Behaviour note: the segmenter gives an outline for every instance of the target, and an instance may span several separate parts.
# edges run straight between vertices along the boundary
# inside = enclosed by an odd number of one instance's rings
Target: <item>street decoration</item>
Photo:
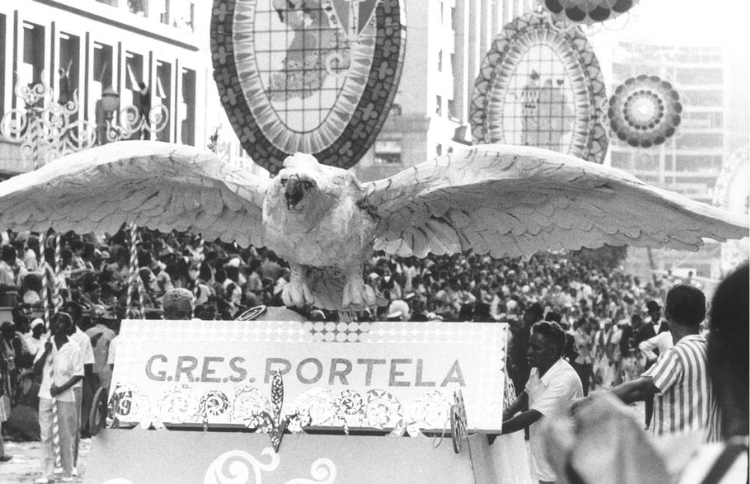
[[[92,147],[96,144],[96,126],[79,115],[78,93],[76,89],[66,102],[60,103],[55,100],[55,90],[46,82],[45,72],[41,73],[42,82],[31,85],[24,84],[17,78],[15,84],[14,93],[19,102],[19,106],[4,113],[0,125],[0,134],[9,141],[19,143],[21,157],[25,165],[31,164],[31,169],[35,169],[65,155]]]
[[[633,147],[647,148],[664,143],[669,138],[675,134],[677,126],[681,123],[682,106],[678,92],[674,89],[670,83],[656,76],[639,75],[628,79],[616,89],[610,100],[607,114],[609,119],[610,129],[617,138]]]
[[[600,247],[604,244],[698,250],[706,237],[720,241],[748,236],[747,217],[726,212],[671,192],[651,187],[626,173],[572,156],[527,146],[488,144],[475,146],[409,168],[388,178],[362,183],[350,171],[318,163],[312,155],[298,154],[285,160],[285,168],[273,179],[258,177],[220,160],[215,153],[187,146],[145,141],[126,141],[83,151],[0,183],[0,225],[15,231],[43,230],[114,233],[127,221],[163,231],[178,230],[200,233],[205,240],[219,239],[245,246],[268,247],[290,264],[292,277],[281,294],[286,306],[311,306],[334,310],[358,310],[378,303],[374,289],[362,281],[363,265],[374,250],[404,257],[450,254],[470,250],[495,257],[528,257],[540,251]]]
[[[0,123],[0,135],[12,142],[19,143],[21,158],[27,167],[34,170],[58,158],[105,143],[135,138],[146,132],[153,138],[167,126],[169,119],[168,107],[160,104],[152,107],[149,112],[142,115],[136,106],[130,105],[123,107],[117,116],[113,113],[106,113],[102,132],[103,138],[99,140],[97,125],[86,118],[80,111],[78,91],[74,90],[71,95],[56,100],[55,90],[46,81],[46,75],[44,70],[41,74],[41,82],[30,85],[16,79],[14,93],[19,102],[19,106],[4,113]]]
[[[750,211],[750,192],[747,181],[750,177],[750,147],[746,145],[734,151],[725,162],[713,189],[713,205],[724,210],[740,213],[744,213],[746,217]],[[743,262],[748,260],[748,242],[746,238],[742,240],[731,240],[721,245],[721,270],[723,274],[727,274]]]
[[[602,123],[603,106],[606,102],[605,85],[599,64],[590,44],[580,29],[553,18],[548,13],[529,13],[517,18],[505,26],[495,39],[484,59],[475,83],[469,115],[474,143],[495,143],[534,146],[572,155],[598,163],[603,161],[608,145],[607,133]]]
[[[402,0],[247,0],[215,0],[212,13],[211,46],[215,78],[223,106],[243,148],[254,161],[274,174],[280,170],[286,157],[297,152],[313,154],[324,164],[345,168],[353,166],[370,148],[389,113],[399,80],[405,49],[405,33]]]
[[[541,0],[545,8],[557,18],[577,24],[584,24],[589,25],[602,22],[613,19],[629,11],[639,0]]]

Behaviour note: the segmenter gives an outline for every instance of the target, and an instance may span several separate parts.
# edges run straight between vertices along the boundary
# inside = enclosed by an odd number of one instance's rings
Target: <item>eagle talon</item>
[[[372,288],[355,279],[347,281],[343,291],[342,306],[344,309],[359,310],[367,308],[375,305],[375,293]]]

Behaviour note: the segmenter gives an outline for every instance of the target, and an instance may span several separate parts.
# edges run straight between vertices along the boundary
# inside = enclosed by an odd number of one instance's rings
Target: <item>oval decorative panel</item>
[[[470,110],[473,143],[496,143],[533,146],[574,155],[587,160],[602,163],[609,142],[602,120],[604,106],[607,100],[604,82],[599,64],[589,43],[579,28],[551,18],[548,13],[530,13],[517,18],[506,26],[495,39],[481,66],[480,72],[476,80]]]
[[[274,174],[280,170],[286,157],[297,152],[314,154],[321,163],[346,168],[353,166],[370,148],[388,115],[398,84],[404,55],[405,33],[402,0],[362,0],[355,2],[342,0],[215,0],[212,12],[211,45],[214,76],[223,106],[242,146],[254,161]]]

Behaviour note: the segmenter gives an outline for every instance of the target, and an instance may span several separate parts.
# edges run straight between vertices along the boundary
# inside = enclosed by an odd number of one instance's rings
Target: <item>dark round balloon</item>
[[[606,7],[598,6],[591,11],[589,13],[590,18],[595,21],[600,22],[608,19],[612,11]]]
[[[214,0],[211,25],[211,46],[214,74],[222,104],[243,148],[254,161],[274,174],[282,168],[285,158],[297,152],[313,154],[321,163],[346,168],[355,165],[373,144],[389,113],[399,82],[405,50],[405,32],[402,0],[363,0],[354,4],[346,0],[291,2],[275,2],[271,0]],[[350,13],[352,4],[358,9],[358,17]]]
[[[564,9],[562,5],[559,0],[545,0],[545,5],[547,9],[556,14],[557,14],[561,13]]]
[[[544,7],[558,19],[563,20],[567,22],[591,24],[606,21],[627,12],[634,4],[633,0],[588,0],[584,2],[580,0],[545,0]]]

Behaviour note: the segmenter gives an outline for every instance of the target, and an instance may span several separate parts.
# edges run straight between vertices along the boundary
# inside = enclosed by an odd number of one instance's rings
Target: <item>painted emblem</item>
[[[323,163],[344,168],[352,167],[370,148],[389,112],[398,85],[404,53],[405,32],[402,21],[403,9],[399,0],[214,0],[211,29],[211,44],[214,75],[222,102],[231,124],[244,148],[254,161],[274,173],[281,169],[284,158],[297,152],[313,154]]]
[[[505,26],[486,55],[475,83],[470,113],[473,142],[478,143],[498,143],[533,146],[574,155],[587,160],[602,163],[608,144],[607,134],[602,122],[603,107],[606,103],[605,86],[599,64],[590,45],[580,29],[552,19],[547,13],[524,14]]]
[[[626,80],[623,84],[617,87],[614,94],[609,101],[608,115],[612,132],[621,140],[634,147],[647,148],[664,143],[667,139],[674,135],[681,120],[682,105],[679,101],[680,96],[670,83],[655,76],[640,75]]]

